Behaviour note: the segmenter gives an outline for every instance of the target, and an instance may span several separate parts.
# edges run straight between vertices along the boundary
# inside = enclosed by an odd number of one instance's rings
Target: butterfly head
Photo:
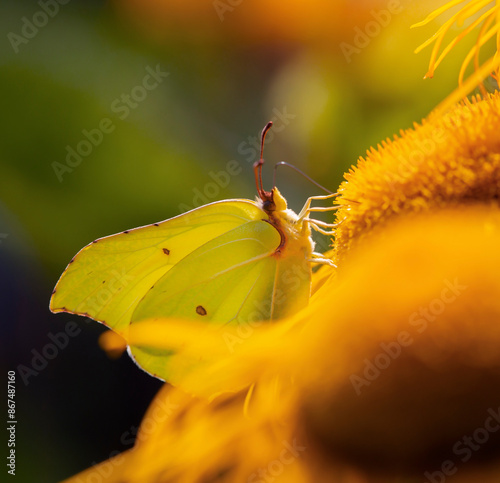
[[[271,191],[260,191],[258,199],[263,210],[269,213],[278,212],[287,210],[287,203],[285,198],[281,194],[278,189],[279,188],[274,187]]]
[[[266,135],[273,124],[271,120],[264,128],[261,134],[261,146],[260,159],[254,163],[254,169],[256,184],[258,195],[258,199],[260,198],[262,209],[268,213],[279,211],[285,211],[287,207],[286,201],[277,188],[273,187],[272,191],[267,191],[263,189],[262,178],[262,166],[264,163],[263,155],[264,143]]]

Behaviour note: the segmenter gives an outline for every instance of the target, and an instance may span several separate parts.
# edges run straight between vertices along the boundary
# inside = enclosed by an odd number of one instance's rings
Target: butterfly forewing
[[[236,200],[210,204],[163,222],[139,228],[97,240],[82,249],[70,263],[58,282],[51,300],[50,309],[55,312],[64,311],[89,316],[121,332],[127,328],[133,312],[142,298],[146,295],[153,285],[186,256],[207,242],[246,223],[265,218],[266,214],[253,202],[242,200]]]

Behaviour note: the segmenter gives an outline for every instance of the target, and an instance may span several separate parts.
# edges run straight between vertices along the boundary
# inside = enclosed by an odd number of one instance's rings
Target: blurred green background
[[[137,368],[126,355],[111,361],[96,343],[103,326],[80,317],[48,313],[51,290],[73,254],[96,238],[171,217],[191,207],[224,198],[255,198],[252,164],[257,158],[255,144],[266,121],[276,121],[266,147],[265,186],[271,188],[273,163],[286,160],[334,191],[345,172],[367,148],[422,119],[454,87],[463,52],[446,60],[433,80],[423,81],[430,52],[413,55],[413,50],[435,30],[437,23],[415,31],[408,28],[442,2],[315,0],[307,3],[294,1],[230,0],[169,2],[165,0],[83,1],[41,0],[37,2],[3,0],[0,6],[1,43],[0,242],[3,371],[21,369],[17,376],[17,479],[23,482],[56,482],[130,447],[144,411],[161,384]],[[279,171],[277,185],[295,211],[318,189],[291,171]],[[82,330],[52,357],[47,345],[74,320]],[[32,365],[34,356],[46,350],[52,359]],[[318,241],[324,250],[329,240]]]

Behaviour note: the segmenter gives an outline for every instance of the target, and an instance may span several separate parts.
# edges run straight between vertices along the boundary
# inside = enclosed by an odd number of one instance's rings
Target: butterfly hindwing
[[[277,230],[264,220],[247,223],[208,242],[190,254],[159,280],[140,302],[132,317],[131,326],[140,326],[141,321],[158,319],[167,324],[169,320],[189,318],[216,324],[223,339],[227,335],[228,351],[236,343],[224,329],[225,324],[238,324],[243,338],[262,322],[284,317],[296,308],[306,305],[310,295],[310,284],[311,274],[310,265],[301,252],[282,257],[275,250],[280,246],[281,238]],[[194,360],[176,352],[131,346],[129,351],[139,366],[151,374],[175,384],[179,381],[193,368],[203,363],[208,354],[200,352]],[[197,333],[194,337],[203,337],[203,333]]]
[[[132,326],[139,326],[143,320],[160,319],[166,323],[169,319],[190,318],[199,320],[215,327],[222,327],[221,337],[225,336],[223,326],[227,324],[241,324],[247,331],[250,323],[254,324],[271,318],[275,292],[275,280],[278,263],[274,253],[280,242],[280,235],[271,225],[263,221],[254,221],[241,226],[211,241],[189,255],[170,271],[151,289],[138,306],[132,317]],[[185,373],[191,361],[178,356],[173,364],[170,352],[141,347],[130,346],[130,353],[140,367],[152,374],[175,384]],[[203,363],[205,354],[200,353],[195,364]],[[203,332],[194,336],[203,338]]]

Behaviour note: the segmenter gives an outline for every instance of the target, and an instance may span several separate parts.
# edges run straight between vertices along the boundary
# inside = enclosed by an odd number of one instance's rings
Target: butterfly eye
[[[268,212],[274,211],[276,210],[276,206],[274,202],[275,201],[267,200],[263,202],[263,209]]]

